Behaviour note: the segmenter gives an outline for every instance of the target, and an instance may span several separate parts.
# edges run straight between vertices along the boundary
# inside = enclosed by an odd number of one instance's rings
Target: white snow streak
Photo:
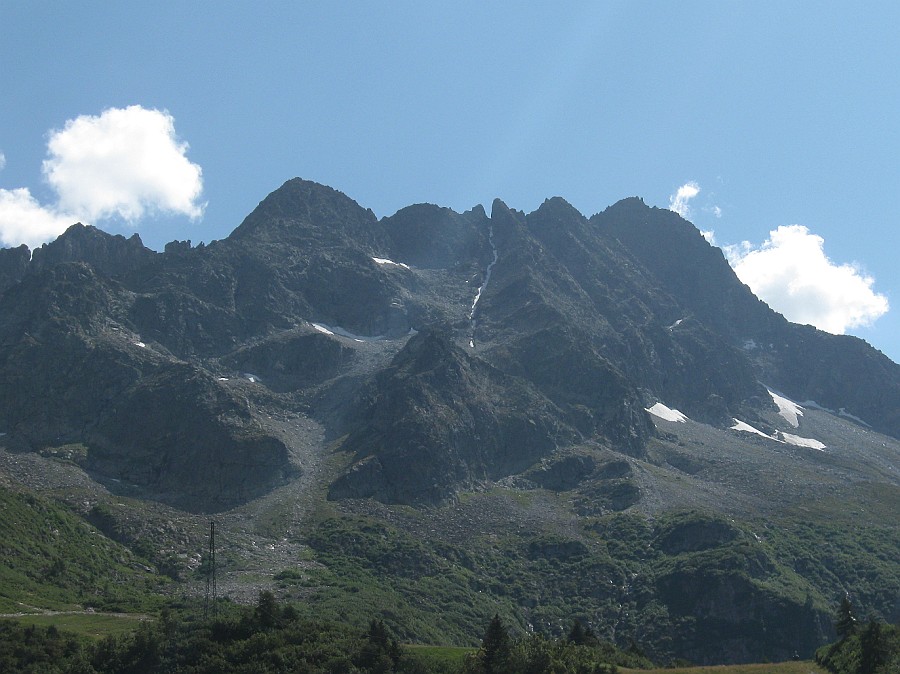
[[[803,408],[796,403],[788,399],[777,394],[771,390],[767,390],[779,409],[779,414],[788,423],[795,428],[798,428],[799,424],[798,416],[803,416]]]
[[[311,323],[312,327],[321,333],[333,336],[340,336],[360,343],[376,341],[387,339],[384,335],[372,336],[363,336],[352,333],[342,328],[334,326],[329,326],[317,323]]]
[[[380,265],[388,265],[401,267],[408,270],[411,268],[406,264],[402,263],[398,263],[386,258],[372,257],[373,261]]]
[[[812,448],[822,451],[826,448],[825,444],[817,440],[809,438],[805,438],[787,433],[782,433],[785,442],[796,446]]]
[[[780,432],[776,430],[773,437],[736,418],[733,417],[734,425],[729,428],[736,431],[752,433],[776,442],[797,446],[816,449],[822,451],[826,448],[826,445],[817,440]]]
[[[494,241],[493,232],[493,226],[489,225],[489,242],[492,248],[493,258],[486,268],[485,275],[482,285],[479,288],[473,301],[470,312],[469,317],[471,325],[471,333],[469,343],[470,348],[475,348],[475,341],[476,321],[475,317],[477,306],[484,291],[487,287],[490,280],[493,268],[498,261],[499,253]]]
[[[735,418],[732,419],[735,423],[730,429],[738,431],[756,434],[769,439],[776,440],[773,437],[768,435],[748,424]]]
[[[669,408],[661,402],[657,402],[651,408],[645,408],[647,412],[666,421],[683,423],[689,418],[676,409]]]
[[[494,242],[493,235],[493,228],[491,224],[489,231],[489,241],[493,251],[493,260],[487,265],[484,281],[482,285],[479,288],[472,305],[469,316],[469,320],[474,320],[474,317],[478,303],[491,278],[492,270],[498,259],[498,251]]]

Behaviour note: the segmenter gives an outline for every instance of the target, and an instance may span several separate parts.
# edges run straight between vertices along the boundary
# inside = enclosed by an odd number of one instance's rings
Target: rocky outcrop
[[[134,234],[128,239],[120,235],[110,235],[94,227],[75,223],[55,240],[34,250],[29,271],[39,272],[67,262],[79,262],[88,264],[97,272],[110,277],[128,277],[141,268],[154,262],[158,254],[144,246],[138,234]]]
[[[187,365],[133,331],[127,315],[132,294],[83,263],[61,263],[30,274],[0,297],[0,400],[0,425],[18,447],[37,450],[76,442],[87,447],[86,468],[113,489],[169,501],[189,510],[216,510],[240,503],[281,483],[293,472],[285,445],[261,429],[245,397],[237,395],[200,369]]]
[[[411,338],[387,370],[379,374],[363,395],[356,427],[343,447],[355,456],[351,468],[331,486],[329,498],[372,497],[388,502],[436,504],[452,497],[459,488],[472,488],[482,481],[520,472],[541,457],[549,455],[561,443],[571,442],[575,434],[558,420],[558,410],[524,382],[505,375],[484,362],[472,358],[453,343],[446,330],[428,329]]]
[[[388,237],[392,260],[417,267],[431,269],[448,269],[460,265],[467,265],[474,261],[483,269],[490,261],[486,254],[489,249],[487,238],[489,222],[483,208],[479,206],[460,215],[450,209],[427,204],[405,207],[392,216],[383,219],[380,223]]]
[[[687,513],[676,517],[664,524],[658,532],[655,542],[655,546],[667,554],[676,555],[685,552],[695,552],[725,545],[734,541],[742,536],[742,532],[733,525],[725,520],[691,513]]]
[[[830,634],[829,619],[807,599],[803,601],[782,592],[770,582],[784,573],[766,549],[752,538],[724,520],[688,512],[665,524],[654,545],[664,553],[658,562],[655,583],[658,599],[665,604],[677,632],[670,636],[679,643],[679,651],[696,663],[757,661],[762,658],[784,662],[799,653],[809,653]]]
[[[235,394],[232,389],[187,364],[172,364],[134,382],[102,410],[96,423],[84,434],[88,450],[86,467],[115,491],[137,487],[138,493],[151,496],[189,510],[216,511],[245,502],[268,491],[298,473],[290,464],[287,449],[282,441],[266,433],[254,418],[245,397]]]
[[[289,331],[241,348],[221,359],[223,364],[239,372],[257,375],[272,389],[282,391],[297,390],[335,377],[356,359],[356,351],[340,341],[319,332]]]
[[[556,491],[567,491],[576,487],[591,476],[597,466],[593,457],[584,455],[573,455],[564,457],[531,470],[526,473],[525,477],[545,489]]]
[[[20,281],[25,274],[31,257],[31,252],[25,244],[15,248],[0,248],[0,293]]]

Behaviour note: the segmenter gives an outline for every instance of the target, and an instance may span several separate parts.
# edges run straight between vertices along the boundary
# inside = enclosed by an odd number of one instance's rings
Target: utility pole
[[[206,595],[204,617],[208,620],[211,612],[213,618],[217,617],[217,591],[216,568],[215,527],[215,522],[211,519],[210,524],[209,551],[207,561]]]

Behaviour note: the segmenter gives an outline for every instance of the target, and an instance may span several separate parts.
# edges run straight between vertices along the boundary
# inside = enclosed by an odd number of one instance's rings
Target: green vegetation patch
[[[839,641],[821,648],[816,652],[816,661],[833,674],[895,674],[900,671],[900,625],[891,625],[870,621],[863,626],[856,624],[848,602],[842,605],[842,610],[846,605],[849,621],[842,623],[839,615],[838,626],[842,637]]]
[[[464,664],[467,657],[476,652],[475,648],[414,645],[403,646],[404,658],[413,665],[408,668],[414,671],[417,668],[426,672],[431,672],[443,674],[452,674],[460,671]]]
[[[624,668],[619,668],[619,674],[828,674],[824,669],[809,661],[790,661],[781,663],[706,666],[696,667],[680,667],[636,670]]]
[[[34,626],[44,628],[54,627],[58,630],[84,637],[96,639],[112,635],[120,635],[132,632],[138,628],[142,622],[151,618],[145,614],[69,613],[71,614],[36,614],[9,619],[24,626]]]
[[[89,606],[109,611],[141,610],[157,603],[156,595],[162,583],[157,576],[146,571],[146,563],[126,548],[110,540],[65,507],[50,500],[0,487],[0,611],[6,613],[27,612],[36,608],[65,610]]]

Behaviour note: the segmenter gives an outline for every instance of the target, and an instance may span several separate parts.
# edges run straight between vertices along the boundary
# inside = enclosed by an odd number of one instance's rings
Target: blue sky
[[[588,216],[627,196],[640,195],[648,204],[679,209],[729,253],[742,278],[788,317],[859,335],[897,361],[900,357],[900,272],[897,265],[900,179],[900,3],[758,2],[575,2],[528,6],[513,2],[179,3],[45,2],[2,0],[0,18],[0,246],[45,241],[73,217],[115,233],[139,232],[146,244],[158,249],[173,238],[206,241],[225,237],[269,192],[294,175],[332,185],[383,217],[411,203],[430,202],[463,210],[498,197],[520,210],[532,211],[547,197],[560,195]],[[141,162],[124,162],[96,149],[112,144]]]

